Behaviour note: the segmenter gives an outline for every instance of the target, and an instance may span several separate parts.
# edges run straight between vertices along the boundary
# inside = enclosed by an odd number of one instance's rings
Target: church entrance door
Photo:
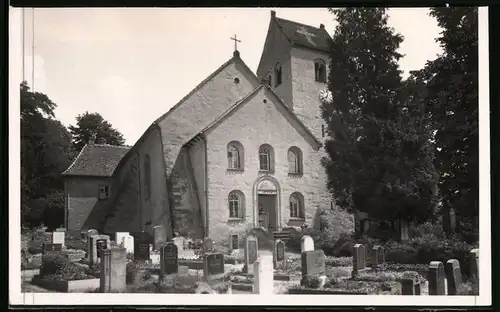
[[[258,226],[265,228],[268,232],[272,232],[276,230],[277,226],[276,225],[276,195],[258,195]]]
[[[279,189],[277,181],[271,177],[261,177],[256,181],[255,186],[254,208],[255,214],[255,226],[261,227],[265,229],[270,233],[278,230],[280,226],[279,217]]]

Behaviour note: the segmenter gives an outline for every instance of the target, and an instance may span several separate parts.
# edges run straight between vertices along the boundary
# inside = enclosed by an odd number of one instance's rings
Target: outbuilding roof
[[[63,176],[82,176],[105,177],[111,177],[116,167],[120,161],[131,148],[128,146],[116,146],[104,144],[86,144],[77,157],[67,170],[63,172]]]

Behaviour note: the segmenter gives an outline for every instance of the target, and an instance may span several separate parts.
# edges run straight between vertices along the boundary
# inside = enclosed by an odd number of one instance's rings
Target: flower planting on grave
[[[40,268],[40,278],[47,280],[53,280],[64,281],[88,279],[95,278],[99,278],[99,271],[96,272],[95,267],[89,268],[70,261],[64,254],[58,252],[56,253],[51,253],[47,254],[42,257],[42,264]]]

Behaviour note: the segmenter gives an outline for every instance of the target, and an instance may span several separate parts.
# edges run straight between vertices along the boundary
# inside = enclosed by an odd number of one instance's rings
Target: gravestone
[[[115,235],[115,241],[118,246],[120,246],[122,243],[124,238],[131,235],[130,234],[129,232],[116,232]]]
[[[102,250],[105,250],[110,248],[111,246],[110,241],[110,237],[107,235],[95,235],[90,237],[89,238],[90,242],[89,257],[89,261],[91,265],[100,261],[102,256]]]
[[[478,285],[479,281],[479,249],[475,248],[477,249],[472,249],[469,253],[470,270],[470,274],[472,282],[477,285]]]
[[[160,268],[161,276],[165,275],[169,275],[178,273],[178,247],[173,242],[169,242],[160,248]]]
[[[419,295],[421,294],[420,289],[420,281],[418,278],[418,273],[410,271],[411,272],[405,272],[401,280],[401,295]]]
[[[253,289],[253,293],[256,294],[272,295],[274,286],[273,256],[271,253],[267,253],[263,252],[259,257],[259,259],[253,263],[254,285]]]
[[[102,250],[101,266],[100,277],[100,292],[104,293],[108,293],[123,292],[126,290],[126,268],[127,264],[126,253],[126,248],[113,248],[111,249],[106,249]]]
[[[53,232],[52,235],[52,243],[55,244],[61,244],[64,248],[65,244],[65,232]]]
[[[433,261],[429,263],[428,281],[429,295],[445,295],[445,275],[443,263],[439,261]]]
[[[42,254],[44,255],[48,253],[55,252],[62,252],[62,244],[58,243],[44,243],[43,245]]]
[[[456,259],[451,259],[446,262],[445,272],[446,274],[447,283],[448,295],[456,295],[458,294],[458,290],[462,283],[462,278],[459,261]]]
[[[280,241],[279,239],[274,242],[273,258],[274,258],[273,264],[275,268],[276,268],[278,264],[284,261],[285,261],[285,244],[281,239]]]
[[[229,248],[231,251],[234,250],[238,250],[239,248],[239,235],[237,234],[230,234],[229,241]]]
[[[213,240],[211,238],[207,237],[205,237],[203,241],[203,252],[206,253],[211,253],[213,250]]]
[[[224,255],[221,253],[206,253],[203,258],[204,260],[204,277],[206,281],[217,279],[221,279],[224,274]]]
[[[150,259],[150,254],[152,249],[152,245],[154,241],[153,237],[148,233],[144,232],[139,232],[137,233],[131,233],[131,235],[134,239],[134,260],[139,261],[149,261]]]
[[[313,250],[309,251],[301,252],[301,256],[302,278],[310,275],[317,276],[324,275],[325,271],[325,255],[323,250]]]
[[[257,260],[258,256],[258,241],[255,235],[251,234],[246,237],[245,241],[244,252],[245,262],[243,270],[243,272],[251,274],[253,270],[253,263]]]
[[[385,258],[384,251],[382,246],[377,245],[372,248],[371,257],[371,267],[373,268],[377,268],[385,262]]]
[[[164,226],[162,225],[158,225],[153,227],[153,238],[154,236],[153,249],[157,252],[166,241],[166,230]]]
[[[97,235],[99,235],[98,231],[94,229],[89,229],[87,232],[87,237]]]
[[[360,273],[366,270],[366,254],[365,247],[361,244],[355,244],[353,248],[353,267],[352,276],[353,278],[357,276]]]
[[[134,253],[134,246],[135,248],[134,237],[129,235],[124,237],[122,243],[124,248],[126,249],[127,253],[135,254]]]
[[[301,239],[301,252],[309,251],[314,250],[314,242],[311,236],[307,235],[304,235]]]

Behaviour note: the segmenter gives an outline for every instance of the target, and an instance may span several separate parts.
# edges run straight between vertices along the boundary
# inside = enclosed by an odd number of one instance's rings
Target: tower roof
[[[275,20],[277,24],[291,44],[307,48],[314,49],[326,52],[329,52],[330,48],[331,37],[325,29],[321,23],[320,27],[315,27],[292,21],[286,20],[281,18],[275,17],[275,13],[272,16]]]

